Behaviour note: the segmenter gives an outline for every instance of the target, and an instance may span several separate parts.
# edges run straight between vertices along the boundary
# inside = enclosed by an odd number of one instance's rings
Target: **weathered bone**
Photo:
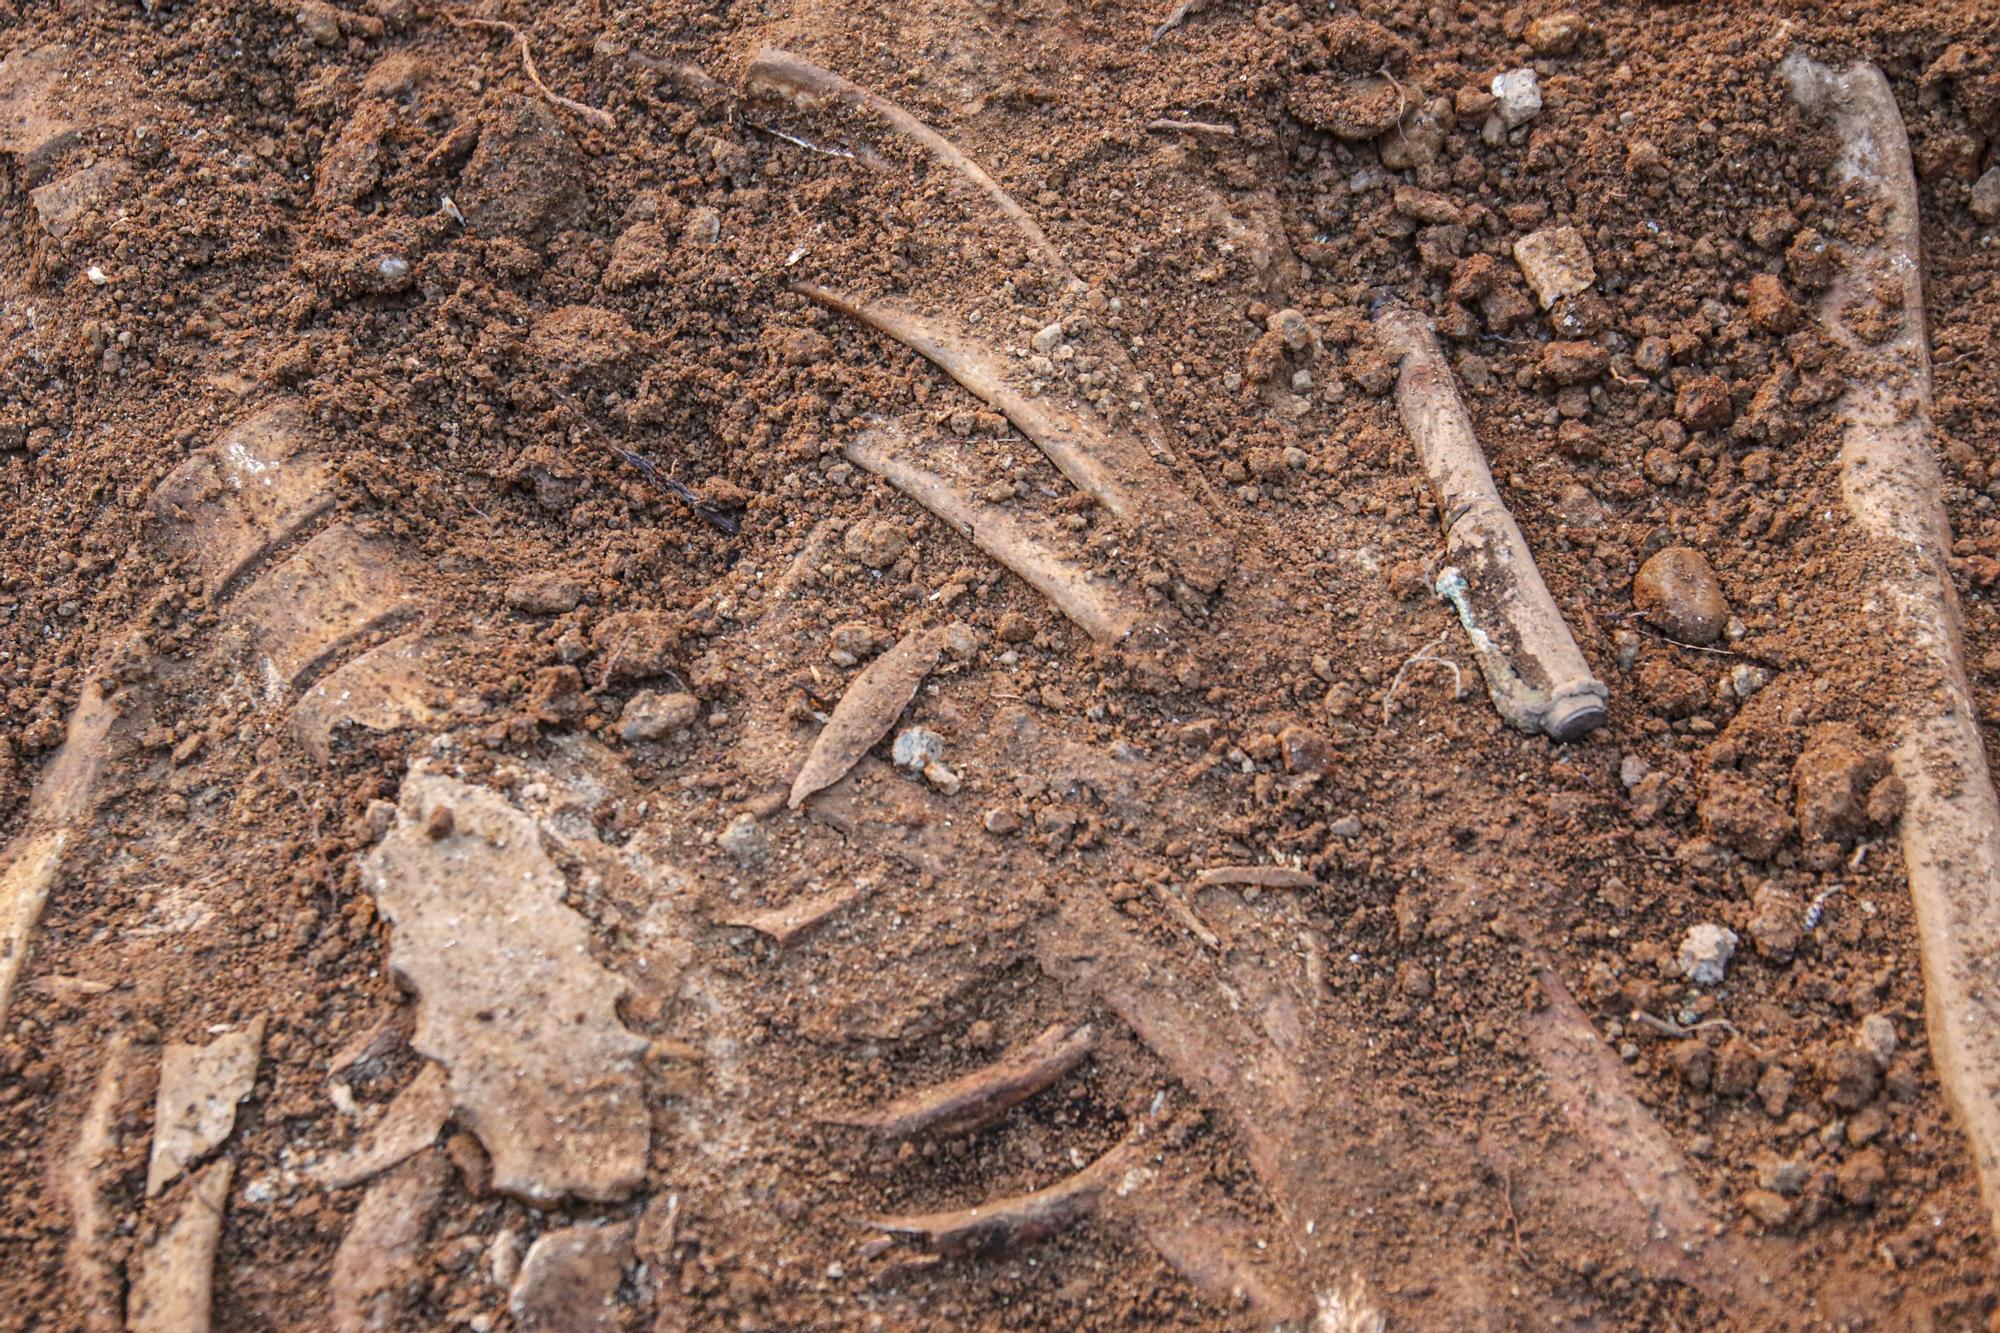
[[[1124,604],[1116,590],[1092,579],[1086,570],[1057,553],[999,506],[975,499],[941,475],[927,470],[905,456],[907,443],[892,428],[879,424],[850,439],[843,451],[850,461],[894,485],[1046,597],[1052,605],[1098,643],[1111,643],[1123,639],[1142,618],[1139,608]]]
[[[969,1133],[997,1121],[1012,1107],[1041,1092],[1073,1068],[1091,1051],[1096,1034],[1088,1024],[1072,1029],[1056,1023],[1023,1047],[1005,1054],[999,1061],[949,1082],[895,1100],[871,1114],[832,1119],[831,1123],[872,1130],[882,1140],[899,1140],[925,1135],[939,1139]]]
[[[1138,1124],[1124,1140],[1083,1169],[1040,1191],[1003,1198],[964,1210],[872,1220],[867,1224],[879,1230],[920,1237],[946,1258],[1001,1257],[1058,1233],[1095,1210],[1106,1192],[1122,1193],[1135,1186],[1130,1174],[1142,1164],[1147,1132],[1158,1117],[1150,1116]]]
[[[1464,407],[1427,319],[1406,308],[1390,303],[1375,316],[1377,340],[1398,362],[1397,401],[1405,427],[1417,448],[1445,524],[1448,553],[1456,563],[1439,577],[1438,592],[1452,601],[1469,635],[1496,708],[1508,723],[1526,732],[1541,731],[1560,741],[1577,740],[1605,723],[1608,691],[1591,673],[1544,583],[1518,525],[1502,503]]]
[[[65,1258],[73,1293],[71,1310],[78,1326],[92,1333],[110,1333],[121,1328],[119,1313],[119,1278],[106,1251],[116,1219],[106,1204],[99,1174],[115,1161],[118,1112],[129,1070],[130,1035],[122,1029],[112,1034],[75,1142],[59,1168],[55,1183],[70,1213],[71,1231]]]
[[[989,174],[954,144],[893,101],[779,48],[759,52],[745,71],[745,84],[748,90],[773,92],[802,103],[840,102],[873,113],[922,146],[937,161],[978,187],[1027,239],[1039,258],[1058,276],[1072,277],[1069,267],[1033,218]]]
[[[1887,81],[1875,66],[1859,62],[1837,73],[1795,51],[1781,67],[1797,101],[1829,120],[1843,147],[1834,169],[1841,185],[1866,191],[1880,207],[1882,234],[1876,246],[1857,246],[1819,305],[1821,325],[1848,350],[1853,375],[1838,405],[1844,431],[1840,472],[1845,507],[1872,544],[1867,567],[1876,575],[1869,597],[1898,641],[1898,669],[1885,681],[1899,737],[1891,752],[1892,769],[1906,789],[1901,838],[1921,952],[1931,1053],[1944,1094],[1967,1135],[1988,1211],[2000,1222],[2000,988],[1992,980],[1993,959],[2000,958],[2000,812],[1963,663],[1961,616],[1947,564],[1952,542],[1931,447],[1931,375],[1922,292],[1918,198],[1905,127]],[[1883,281],[1895,285],[1899,320],[1888,339],[1873,344],[1849,325],[1848,309]]]
[[[226,1157],[200,1170],[192,1177],[172,1223],[139,1259],[129,1295],[126,1327],[129,1333],[206,1333],[210,1327],[214,1263],[225,1219],[225,1208],[236,1165]]]

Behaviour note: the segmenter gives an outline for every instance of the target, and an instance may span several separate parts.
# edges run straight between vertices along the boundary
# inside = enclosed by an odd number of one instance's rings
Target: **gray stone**
[[[1496,100],[1495,112],[1508,129],[1516,128],[1538,115],[1543,107],[1537,75],[1532,68],[1523,67],[1494,76],[1490,89]]]

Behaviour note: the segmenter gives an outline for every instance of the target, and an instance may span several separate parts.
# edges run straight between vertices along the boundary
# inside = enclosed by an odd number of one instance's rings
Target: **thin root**
[[[1453,660],[1435,655],[1435,651],[1443,646],[1448,636],[1440,636],[1421,648],[1400,666],[1383,701],[1381,718],[1385,724],[1390,718],[1394,701],[1407,673],[1414,667],[1427,664],[1440,665],[1450,670],[1453,680],[1453,698],[1461,700],[1464,696],[1463,676],[1460,668]]]
[[[455,26],[462,28],[474,27],[500,31],[510,34],[516,41],[526,75],[547,100],[578,115],[597,128],[609,132],[617,129],[617,122],[609,112],[583,104],[560,94],[549,88],[540,75],[532,55],[530,43],[526,32],[516,24],[502,20],[466,16],[448,15],[448,20]]]

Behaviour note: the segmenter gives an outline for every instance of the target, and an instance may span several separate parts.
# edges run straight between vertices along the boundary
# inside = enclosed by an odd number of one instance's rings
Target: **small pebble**
[[[770,852],[768,835],[753,815],[746,813],[735,816],[718,837],[718,844],[741,864],[750,865],[767,859]]]
[[[1651,556],[1640,569],[1633,583],[1633,603],[1653,627],[1675,640],[1699,646],[1711,644],[1721,634],[1730,615],[1729,606],[1711,564],[1703,554],[1689,547],[1669,547]]]
[[[1574,11],[1565,11],[1535,19],[1529,23],[1523,34],[1525,40],[1537,55],[1548,57],[1565,55],[1573,50],[1586,30],[1586,24],[1582,15]]]
[[[1596,280],[1594,263],[1583,237],[1575,228],[1566,226],[1542,229],[1521,238],[1513,245],[1513,255],[1526,280],[1546,311],[1560,299],[1586,291]]]
[[[2000,166],[1994,166],[1980,176],[1970,191],[1968,205],[1975,218],[1984,223],[2000,222]]]
[[[656,739],[676,733],[694,725],[701,712],[700,701],[693,695],[685,692],[661,693],[646,690],[634,695],[622,711],[619,727],[620,736],[627,742]]]
[[[1678,961],[1684,975],[1698,986],[1713,986],[1721,983],[1738,944],[1738,936],[1726,927],[1713,923],[1702,923],[1688,929],[1679,947]]]
[[[1511,129],[1525,123],[1540,113],[1543,106],[1537,75],[1532,68],[1524,67],[1495,76],[1491,85],[1491,91],[1496,101],[1495,111],[1507,129]]]
[[[932,763],[941,760],[944,752],[944,740],[934,732],[919,726],[905,728],[895,739],[892,749],[892,759],[897,766],[913,770],[922,770]]]
[[[1883,1014],[1869,1014],[1861,1020],[1856,1037],[1856,1045],[1871,1057],[1880,1068],[1886,1069],[1895,1055],[1898,1044],[1898,1038],[1893,1021]]]

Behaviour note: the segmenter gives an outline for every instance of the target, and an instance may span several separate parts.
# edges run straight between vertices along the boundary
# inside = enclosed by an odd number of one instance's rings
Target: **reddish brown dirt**
[[[1521,36],[1540,8],[1200,4],[1150,45],[1166,10],[1122,4],[492,7],[523,24],[548,87],[614,118],[609,129],[539,97],[509,40],[413,3],[1,3],[0,345],[0,839],[23,833],[76,707],[106,680],[114,714],[84,838],[53,886],[0,1039],[0,1328],[88,1327],[62,1171],[112,1051],[132,1053],[100,1182],[111,1272],[129,1275],[171,1216],[143,1198],[158,1046],[266,1016],[263,1070],[223,1150],[236,1169],[214,1274],[216,1328],[328,1328],[332,1260],[363,1195],[302,1174],[412,1078],[421,1059],[399,1040],[351,1076],[354,1116],[328,1097],[333,1056],[410,1009],[360,867],[413,756],[431,755],[538,816],[646,1056],[646,1183],[626,1201],[540,1209],[489,1192],[477,1139],[454,1125],[442,1198],[393,1303],[392,1327],[517,1327],[488,1256],[567,1222],[649,1217],[607,1317],[628,1328],[1237,1327],[1357,1289],[1396,1326],[1987,1328],[2000,1307],[1994,1239],[1926,1055],[1921,982],[1890,805],[1807,844],[1795,818],[1795,764],[1822,723],[1850,724],[1863,754],[1887,741],[1877,686],[1900,668],[1858,592],[1868,567],[1837,496],[1836,360],[1751,284],[1768,273],[1803,303],[1817,280],[1800,234],[1842,235],[1828,141],[1788,102],[1774,66],[1791,46],[1884,67],[1919,161],[1939,438],[1977,694],[2000,722],[2000,431],[1996,233],[1967,203],[2000,144],[2000,17],[1978,0],[1765,10],[1685,4],[1589,4],[1573,51],[1537,58]],[[1612,706],[1608,729],[1567,748],[1507,731],[1491,711],[1451,612],[1422,591],[1442,543],[1366,322],[1385,290],[1437,317],[1495,475]],[[797,280],[958,316],[1006,352],[1064,313],[1085,358],[1122,344],[1165,424],[1175,477],[1235,540],[1230,578],[1208,597],[1165,578],[1169,534],[1115,533],[1012,428],[920,359],[789,290]],[[838,451],[875,414],[957,444],[1151,602],[1155,630],[1099,651],[1027,588]],[[324,762],[297,738],[267,636],[302,642],[256,594],[309,533],[350,530],[365,604],[399,578],[409,598],[296,673],[292,690],[413,624],[439,647],[420,725],[339,730]],[[331,504],[229,587],[211,587],[155,491],[196,449],[272,401],[293,401]],[[964,783],[948,796],[873,763],[799,815],[780,798],[852,666],[828,657],[845,621],[897,632],[957,617],[973,631],[911,705]],[[1046,1187],[1121,1141],[1159,1095],[1166,1111],[1129,1198],[1018,1254],[939,1260],[862,1224]],[[1098,1030],[1090,1059],[970,1138],[897,1147],[831,1121],[969,1071],[1056,1023]],[[897,100],[963,147],[1037,218],[1090,291],[1065,295],[988,202],[867,114],[742,96],[741,69],[774,44]],[[1633,616],[1637,566],[1671,544],[1711,560],[1742,631],[1708,651],[1670,644]],[[1579,229],[1597,285],[1544,317],[1510,258],[1515,239],[1550,224]],[[871,890],[786,947],[726,922],[865,880]],[[1546,109],[1489,144],[1475,96],[1495,72],[1534,63]],[[683,735],[625,741],[618,720],[639,689],[697,693],[704,716]],[[1674,953],[1697,922],[1728,924],[1743,940],[1722,986],[1690,987]],[[1406,126],[1377,144],[1327,133],[1381,69]],[[1305,891],[1190,887],[1202,868],[1258,861],[1310,870]],[[1536,373],[1550,338],[1597,342],[1606,373],[1565,389]],[[578,585],[572,610],[521,611],[504,591],[548,570]],[[1461,232],[1399,218],[1391,192],[1412,184],[1449,198]],[[1281,1295],[1263,1307],[1201,1283],[1220,1253]],[[1898,1035],[1886,1074],[1851,1058],[1867,1015]],[[880,521],[909,543],[878,569],[845,534]],[[745,864],[717,838],[748,811],[772,850]],[[1287,307],[1309,318],[1318,347],[1285,351],[1264,330]],[[35,190],[107,163],[71,216]],[[620,448],[695,488],[708,516],[648,482]],[[837,525],[782,600],[766,594],[825,522]],[[1286,763],[1287,727],[1325,743],[1326,772]],[[1443,668],[1397,669],[1427,643],[1465,674],[1463,698]],[[1727,395],[1729,423],[1689,427],[1703,392]],[[1232,136],[1147,128],[1161,117],[1232,125]],[[1201,943],[1163,895],[1181,894],[1221,947]],[[1739,701],[1732,668],[1769,678]]]

